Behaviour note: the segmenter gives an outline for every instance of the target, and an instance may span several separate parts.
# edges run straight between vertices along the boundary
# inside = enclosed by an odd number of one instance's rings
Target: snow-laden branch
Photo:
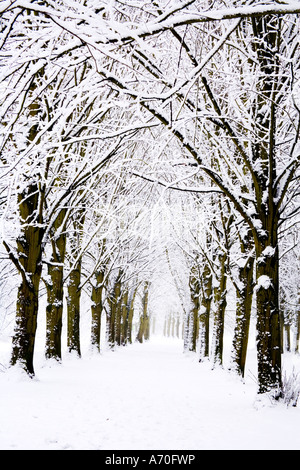
[[[81,136],[65,139],[67,140],[62,140],[56,143],[50,143],[47,149],[53,149],[71,145],[76,144],[82,142],[84,143],[89,141],[106,140],[114,139],[114,138],[133,133],[146,129],[157,127],[160,124],[156,123],[147,123],[143,124],[138,124],[129,126],[125,126],[113,132],[105,134],[95,133],[97,134],[88,134]]]
[[[152,94],[148,96],[141,96],[141,99],[147,99],[151,100],[153,99],[164,100],[168,100],[173,96],[180,93],[187,84],[190,88],[196,81],[204,68],[213,57],[221,48],[223,46],[230,36],[239,25],[241,20],[239,18],[222,36],[220,39],[204,58],[188,75],[183,81],[177,84],[168,91],[164,93],[160,93],[159,95],[154,95]]]
[[[296,14],[300,13],[300,1],[295,1],[273,5],[260,5],[218,9],[196,12],[185,11],[186,3],[184,3],[179,10],[178,3],[172,10],[168,10],[165,14],[158,16],[155,20],[149,21],[141,25],[140,23],[135,24],[131,21],[127,23],[107,20],[97,14],[90,8],[79,5],[77,14],[74,8],[67,9],[67,4],[62,16],[59,7],[55,9],[27,1],[18,0],[20,1],[7,1],[0,7],[0,14],[12,9],[19,8],[31,10],[43,14],[54,21],[58,25],[65,30],[77,37],[80,37],[83,42],[91,45],[91,37],[93,36],[92,42],[103,43],[125,43],[131,40],[148,37],[169,30],[188,25],[235,19],[252,18],[268,15],[279,15]],[[84,13],[84,25],[78,28],[78,24],[82,21]]]
[[[15,8],[19,6],[17,0],[9,0],[2,2],[2,5],[0,7],[0,14],[2,14],[6,11],[11,10],[9,9]]]
[[[146,181],[163,186],[164,188],[183,192],[194,193],[206,194],[209,193],[217,193],[221,194],[224,192],[217,188],[209,186],[205,187],[206,186],[199,187],[197,188],[188,186],[184,187],[175,186],[172,182],[170,184],[160,180],[146,176],[137,172],[132,172],[132,175],[141,178]]]
[[[122,35],[124,24],[119,30],[119,38],[114,40],[125,42],[136,37],[145,37],[160,33],[164,31],[191,24],[204,23],[219,20],[219,21],[224,20],[260,17],[267,15],[278,15],[295,14],[300,13],[300,1],[295,1],[284,4],[251,6],[247,6],[236,8],[227,8],[209,11],[178,14],[164,21],[155,21],[146,23],[146,25],[138,28],[132,32],[128,30],[128,34]],[[114,39],[108,36],[108,41],[113,41]]]

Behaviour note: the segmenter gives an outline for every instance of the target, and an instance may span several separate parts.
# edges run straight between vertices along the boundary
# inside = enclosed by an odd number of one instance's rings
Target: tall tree
[[[126,122],[116,128],[109,123],[110,139],[125,134],[133,136],[139,129],[159,125],[170,137],[165,147],[177,141],[181,148],[180,158],[188,165],[194,164],[210,180],[210,186],[221,191],[247,226],[255,249],[258,367],[259,393],[271,391],[277,398],[281,393],[281,376],[279,290],[279,248],[278,230],[289,187],[298,175],[300,113],[298,103],[292,98],[295,78],[299,72],[299,6],[294,2],[258,5],[246,2],[229,2],[225,9],[222,3],[200,2],[195,0],[167,6],[162,2],[153,2],[142,9],[135,5],[118,2],[109,8],[105,3],[95,10],[93,2],[75,3],[62,0],[59,5],[17,2],[5,2],[0,11],[8,17],[2,48],[30,10],[28,26],[33,31],[43,31],[47,24],[56,45],[54,32],[63,32],[64,38],[72,38],[71,46],[63,42],[51,56],[52,60],[62,58],[71,64],[89,61],[89,67],[95,71],[91,83],[99,85],[99,81],[109,84],[114,98],[126,109],[124,115],[129,116],[128,110],[132,106],[135,110],[131,127]],[[3,107],[7,110],[15,99],[18,120],[24,101],[9,97]],[[6,78],[13,75],[18,84],[19,62],[15,61],[12,72],[7,72]],[[43,186],[34,178],[30,199]],[[30,149],[39,142],[40,133],[34,136]],[[94,85],[85,95],[95,98]],[[18,267],[23,266],[13,258],[13,251],[8,247],[10,256]],[[47,62],[42,53],[38,69]],[[31,89],[23,79],[22,91]],[[33,60],[27,60],[26,65],[37,65]],[[37,69],[31,68],[31,76],[37,75]],[[33,121],[27,129],[35,131]],[[54,124],[51,119],[48,123],[49,129]],[[50,45],[45,42],[42,51]],[[242,289],[238,295],[246,296]]]
[[[73,60],[69,53],[78,46],[67,44],[62,29],[50,28],[46,39],[43,33],[44,23],[40,14],[22,8],[18,13],[2,17],[4,33],[0,46],[2,51],[1,104],[2,127],[1,156],[1,176],[11,189],[6,204],[5,215],[11,206],[20,233],[11,232],[4,236],[3,242],[8,254],[18,271],[21,279],[17,296],[17,306],[16,325],[13,341],[12,364],[21,363],[30,375],[34,375],[33,358],[38,310],[39,290],[44,249],[49,239],[55,239],[59,215],[76,190],[96,173],[115,153],[116,147],[105,149],[102,155],[93,154],[94,158],[87,159],[84,164],[81,154],[75,151],[71,154],[70,150],[75,138],[75,146],[82,132],[89,132],[87,123],[95,96],[87,98],[81,86],[87,70],[91,70],[86,65],[86,57],[80,56],[78,67],[71,64]],[[55,299],[53,288],[48,303],[47,355],[54,353],[59,357],[60,313],[54,314],[53,307],[61,301],[61,295]],[[107,110],[100,107],[91,119],[100,119]],[[48,330],[53,327],[56,331],[49,347],[49,336],[53,333]],[[79,158],[82,163],[76,167],[73,162]],[[55,281],[55,287],[61,291],[61,287]],[[58,317],[53,325],[54,315]],[[55,340],[57,351],[53,350]],[[17,203],[13,207],[13,197]],[[48,315],[52,316],[51,323]]]

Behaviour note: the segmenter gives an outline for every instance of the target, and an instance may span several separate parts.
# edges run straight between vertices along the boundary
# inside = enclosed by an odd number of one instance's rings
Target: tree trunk
[[[39,288],[42,270],[42,241],[44,234],[44,229],[42,223],[42,210],[44,194],[40,190],[38,183],[34,183],[25,188],[23,192],[19,194],[18,199],[20,218],[22,225],[21,233],[17,240],[17,246],[18,258],[11,252],[5,243],[10,257],[18,269],[22,277],[21,283],[18,289],[16,313],[16,321],[14,335],[12,341],[13,345],[11,361],[12,365],[19,364],[24,368],[29,375],[34,375],[33,358],[36,332],[39,301]]]
[[[129,292],[128,288],[126,288],[122,296],[121,303],[121,315],[122,319],[121,330],[121,343],[122,345],[126,345],[127,341],[128,323],[129,313],[130,306],[129,305]]]
[[[173,313],[172,317],[172,321],[171,332],[172,337],[175,337],[175,317]]]
[[[109,308],[107,314],[107,338],[109,346],[113,349],[117,341],[118,332],[117,325],[119,315],[118,311],[119,311],[120,298],[121,292],[121,276],[122,274],[120,270],[115,281],[114,282],[112,291],[109,296],[108,300]]]
[[[253,233],[255,243],[256,255],[256,264],[257,340],[259,394],[272,391],[276,398],[280,397],[282,385],[281,368],[281,340],[279,302],[279,265],[278,242],[278,209],[275,202],[277,197],[274,189],[276,178],[276,154],[277,150],[275,146],[276,128],[276,116],[277,106],[280,102],[279,67],[279,47],[281,40],[281,17],[267,16],[253,20],[253,31],[255,36],[254,47],[258,64],[257,73],[257,100],[254,110],[256,137],[252,145],[253,153],[253,160],[259,164],[259,169],[256,173],[255,186],[257,216],[261,227]]]
[[[217,288],[216,286],[214,295],[216,308],[214,316],[214,345],[213,358],[214,364],[219,365],[223,365],[223,343],[224,335],[225,313],[226,308],[227,304],[227,274],[226,270],[227,262],[227,253],[224,252],[219,255],[220,269],[219,277],[218,281],[219,283]]]
[[[81,279],[82,257],[80,253],[81,247],[81,235],[85,220],[85,208],[81,207],[78,211],[73,214],[72,219],[72,227],[69,232],[70,238],[70,272],[68,277],[67,294],[67,346],[69,352],[75,352],[81,358],[80,335],[80,312],[81,290]]]
[[[298,353],[299,355],[300,349],[300,310],[299,307],[296,316],[296,330],[295,347],[295,353]]]
[[[67,291],[68,291],[67,298],[67,346],[69,352],[75,352],[81,358],[80,337],[80,309],[81,291],[80,287],[81,281],[81,258],[76,262],[76,266],[73,267],[69,275]]]
[[[52,254],[48,268],[48,278],[46,282],[47,294],[46,321],[46,339],[45,354],[46,358],[53,358],[60,361],[62,356],[61,345],[62,324],[63,310],[63,299],[64,291],[63,287],[64,279],[64,267],[66,243],[66,236],[65,227],[61,226],[64,222],[66,213],[66,209],[62,209],[54,223],[53,231],[52,246]],[[62,230],[59,236],[56,237],[58,230]]]
[[[190,311],[186,311],[185,314],[183,326],[183,333],[184,347],[184,351],[186,351],[190,350],[191,340],[191,333],[193,326],[192,312]]]
[[[252,303],[254,284],[253,278],[254,264],[254,258],[250,253],[251,246],[246,249],[243,243],[242,250],[248,258],[243,266],[239,267],[239,271],[238,282],[236,286],[236,295],[237,299],[236,306],[236,321],[233,340],[232,363],[234,370],[243,377],[244,377],[249,335],[250,322]]]
[[[202,285],[202,291],[200,311],[199,322],[199,363],[205,358],[209,357],[209,332],[210,314],[212,298],[212,275],[209,266],[205,264],[202,275],[201,283]]]
[[[119,346],[121,345],[122,325],[122,290],[121,275],[120,273],[119,281],[117,286],[115,301],[115,340],[117,345]]]
[[[285,335],[284,342],[284,351],[289,352],[291,351],[291,326],[289,323],[285,323],[287,324],[284,324],[284,331]]]
[[[42,243],[45,231],[43,224],[43,213],[45,201],[45,185],[41,182],[39,169],[36,173],[30,174],[27,186],[18,193],[18,207],[20,219],[21,232],[17,239],[17,257],[13,254],[8,245],[4,242],[10,258],[17,268],[22,278],[17,295],[16,318],[11,361],[12,365],[20,364],[30,376],[34,376],[33,360],[39,302],[39,288],[42,271]],[[40,130],[39,121],[41,117],[40,100],[32,98],[31,103],[28,107],[28,122],[32,124],[26,137],[28,143],[34,142]],[[36,87],[36,82],[44,73],[44,67],[40,67],[29,86],[28,92],[33,98]],[[25,178],[28,176],[24,167]],[[31,173],[30,162],[28,166]]]
[[[91,342],[92,348],[100,352],[101,325],[101,320],[103,309],[103,298],[102,300],[104,286],[103,285],[105,274],[103,270],[97,270],[94,275],[94,284],[92,285],[91,302],[92,300],[91,311],[92,318],[91,327]]]
[[[127,334],[127,340],[131,345],[132,343],[132,325],[134,313],[134,306],[135,298],[137,293],[138,287],[135,287],[129,299],[128,306],[128,322],[126,336]]]
[[[257,343],[258,365],[259,393],[264,393],[274,389],[276,397],[280,395],[282,383],[281,372],[281,342],[280,321],[278,295],[278,248],[276,248],[274,256],[268,256],[264,262],[262,253],[266,250],[260,250],[261,254],[261,260],[257,264],[257,284],[256,288],[257,308]]]
[[[189,284],[190,288],[191,300],[191,304],[192,306],[190,316],[190,322],[189,326],[190,330],[189,332],[190,338],[189,350],[196,352],[197,347],[197,343],[199,332],[199,319],[200,297],[200,284],[199,277],[200,275],[198,271],[198,266],[191,268]]]
[[[176,337],[179,338],[180,336],[180,319],[179,314],[177,314],[176,323]]]
[[[63,312],[63,266],[48,265],[48,273],[49,279],[46,283],[47,293],[46,322],[46,334],[45,355],[47,359],[53,358],[60,361],[62,356],[61,347],[62,320]]]
[[[143,308],[142,313],[140,316],[140,322],[139,329],[136,340],[141,343],[145,340],[143,339],[148,340],[150,336],[150,320],[148,310],[149,285],[149,284],[150,283],[146,282],[144,287],[143,302]]]

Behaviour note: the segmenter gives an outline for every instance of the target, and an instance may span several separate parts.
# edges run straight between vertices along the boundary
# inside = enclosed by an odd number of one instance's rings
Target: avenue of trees
[[[91,0],[29,1],[7,0],[0,4],[0,119],[1,302],[1,316],[15,298],[15,325],[12,343],[11,365],[21,365],[30,375],[34,375],[34,350],[38,317],[46,315],[45,357],[61,360],[63,318],[67,318],[67,350],[81,356],[80,337],[82,294],[90,299],[91,347],[100,352],[101,332],[105,324],[107,344],[111,347],[149,339],[152,320],[164,311],[162,289],[173,300],[164,327],[183,336],[185,349],[199,353],[200,362],[209,359],[215,365],[223,365],[224,333],[228,303],[234,303],[234,325],[230,367],[244,377],[251,319],[256,321],[258,391],[280,399],[284,395],[282,352],[299,353],[300,339],[299,163],[300,159],[300,3],[296,1],[227,1],[193,0],[111,1],[95,2]],[[46,312],[41,311],[41,295],[46,298]],[[134,329],[133,320],[137,315],[139,322]],[[165,275],[171,290],[163,282]]]

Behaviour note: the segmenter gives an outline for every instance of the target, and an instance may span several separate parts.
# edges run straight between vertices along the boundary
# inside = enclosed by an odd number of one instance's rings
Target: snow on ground
[[[45,362],[41,354],[36,363],[36,379],[29,380],[21,370],[11,368],[0,374],[0,449],[55,450],[59,449],[80,450],[158,450],[265,449],[300,449],[300,408],[288,408],[281,404],[274,406],[266,402],[258,407],[256,403],[256,382],[249,377],[244,384],[235,376],[224,369],[212,370],[209,361],[200,365],[195,354],[182,354],[182,341],[155,337],[145,344],[135,344],[113,351],[105,351],[100,355],[84,354],[82,360],[67,355],[61,364]],[[1,362],[6,354],[0,354]]]

